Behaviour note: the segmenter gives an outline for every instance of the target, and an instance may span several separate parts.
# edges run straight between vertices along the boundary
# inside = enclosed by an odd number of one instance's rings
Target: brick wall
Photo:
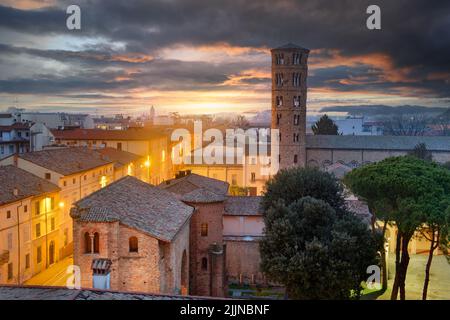
[[[189,264],[187,260],[189,256],[189,221],[182,227],[171,243],[161,241],[146,234],[118,223],[95,223],[74,221],[74,264],[80,266],[82,287],[91,288],[93,279],[91,266],[93,259],[106,258],[112,260],[110,279],[110,290],[147,292],[171,294],[187,293],[187,290],[182,293],[182,272],[185,272],[186,282],[183,286],[188,287]],[[86,231],[91,234],[98,232],[100,236],[99,247],[99,253],[85,253],[84,235]],[[138,252],[129,252],[129,237],[136,237],[138,241]],[[183,255],[186,251],[186,260],[183,266]]]
[[[229,283],[238,283],[240,282],[249,284],[256,283],[264,283],[265,280],[261,271],[260,270],[260,262],[259,241],[226,241],[227,254],[226,257],[226,271]]]
[[[211,296],[213,291],[218,296],[224,296],[225,292],[224,285],[225,281],[224,272],[225,259],[215,256],[214,260],[210,256],[210,248],[211,244],[215,243],[219,245],[223,245],[223,222],[224,202],[219,203],[199,204],[192,204],[196,209],[191,219],[190,230],[190,294],[197,295]],[[201,236],[201,223],[208,223],[208,236]],[[211,277],[213,273],[215,275],[220,275],[221,279],[220,281],[216,279],[213,284]],[[207,269],[203,268],[201,260],[207,258]]]

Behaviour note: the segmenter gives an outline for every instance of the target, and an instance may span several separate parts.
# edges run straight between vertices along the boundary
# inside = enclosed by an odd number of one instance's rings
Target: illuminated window
[[[202,259],[201,266],[203,271],[206,271],[208,267],[208,262],[206,257],[203,257]]]
[[[102,176],[100,180],[100,185],[102,188],[106,187],[107,183],[107,179],[106,176]]]
[[[202,223],[201,226],[201,236],[204,237],[208,236],[208,224],[206,223]]]
[[[129,238],[129,252],[138,252],[138,241],[137,237],[133,237],[135,236]]]
[[[165,154],[165,150],[162,150],[162,161],[165,162],[166,158]]]

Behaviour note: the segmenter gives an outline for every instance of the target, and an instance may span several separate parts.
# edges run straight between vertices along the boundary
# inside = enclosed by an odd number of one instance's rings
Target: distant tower
[[[304,167],[306,163],[306,150],[305,146],[306,130],[307,70],[307,62],[309,50],[291,43],[285,45],[271,50],[272,60],[272,129],[279,129],[280,133],[279,140],[280,162],[280,169],[296,166],[300,166]]]
[[[154,123],[155,113],[155,109],[153,105],[152,106],[150,110],[150,115],[149,115],[151,123],[152,124]]]

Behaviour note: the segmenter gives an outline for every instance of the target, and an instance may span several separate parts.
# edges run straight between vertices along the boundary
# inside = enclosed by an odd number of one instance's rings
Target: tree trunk
[[[401,261],[400,273],[401,272],[399,279],[400,299],[401,300],[405,300],[406,296],[405,287],[407,271],[408,266],[410,258],[409,255],[408,248],[408,244],[412,235],[411,236],[403,234],[402,237],[402,243],[401,254],[402,252]]]
[[[384,243],[385,236],[387,225],[387,221],[385,221],[383,226],[382,233],[383,244],[382,245],[381,252],[382,258],[381,256],[382,276],[382,289],[384,292],[387,288],[388,284],[387,263],[388,263],[386,260],[386,253]]]
[[[395,272],[395,276],[392,290],[391,295],[391,300],[396,300],[398,295],[399,284],[400,268],[400,259],[401,239],[401,235],[399,231],[397,231],[396,240],[396,247],[395,252],[396,256],[395,267],[396,265]]]
[[[425,277],[423,289],[422,300],[426,300],[427,298],[427,294],[430,276],[430,272],[433,256],[435,250],[438,246],[439,245],[440,235],[439,230],[438,230],[436,239],[435,236],[436,232],[434,228],[432,228],[432,236],[429,254],[426,266],[425,273]]]

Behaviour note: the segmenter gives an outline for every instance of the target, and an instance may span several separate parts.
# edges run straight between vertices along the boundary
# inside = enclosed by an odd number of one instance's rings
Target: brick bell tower
[[[307,88],[307,62],[309,50],[294,44],[290,43],[285,45],[271,50],[272,62],[272,129],[279,129],[279,168],[283,169],[295,166],[300,166],[304,167],[306,164],[306,150],[305,146],[306,132],[306,110]]]

